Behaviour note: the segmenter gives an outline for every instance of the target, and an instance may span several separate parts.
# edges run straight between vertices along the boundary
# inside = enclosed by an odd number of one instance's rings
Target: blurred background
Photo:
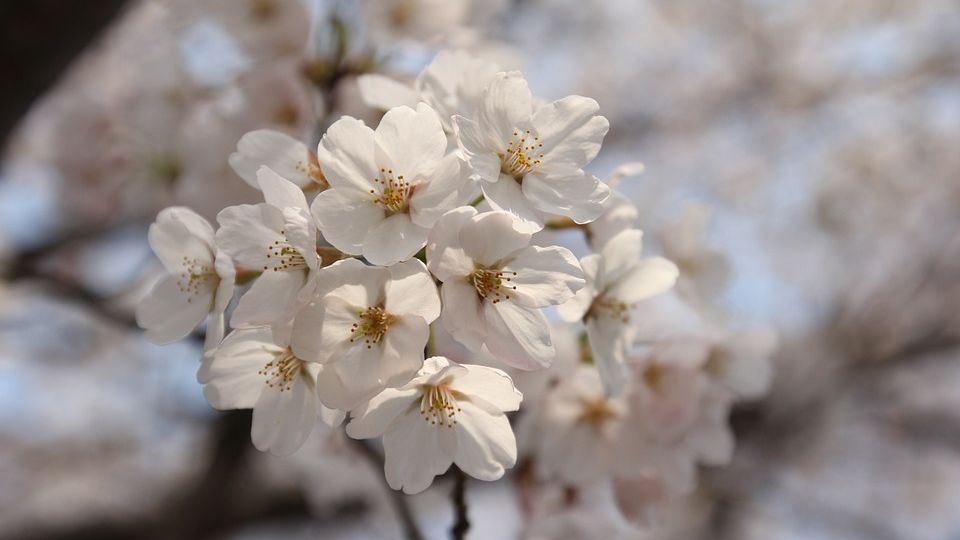
[[[668,229],[693,206],[711,211],[705,238],[728,259],[729,280],[717,300],[737,323],[770,325],[780,334],[772,390],[764,400],[737,408],[732,417],[738,447],[732,466],[705,470],[699,490],[669,516],[657,539],[729,539],[958,540],[960,535],[960,4],[953,0],[620,0],[376,1],[270,0],[95,0],[0,2],[0,62],[7,76],[0,90],[0,141],[5,147],[0,185],[0,539],[143,538],[400,538],[396,498],[382,485],[382,472],[337,435],[318,437],[291,459],[272,458],[251,448],[248,411],[221,413],[208,407],[194,378],[203,336],[165,347],[148,344],[132,319],[133,308],[159,267],[146,242],[146,229],[161,207],[187,204],[212,220],[221,207],[261,197],[231,171],[226,161],[243,132],[268,126],[312,142],[342,113],[377,120],[358,95],[356,75],[373,71],[411,80],[440,47],[463,47],[525,71],[535,93],[551,99],[574,93],[595,97],[613,126],[591,171],[602,178],[624,161],[643,161],[647,172],[619,186],[641,210],[641,226],[649,232]],[[474,483],[469,494],[474,538],[513,538],[522,519],[510,492],[501,485]],[[430,538],[442,538],[451,517],[443,480],[411,500],[411,512]]]

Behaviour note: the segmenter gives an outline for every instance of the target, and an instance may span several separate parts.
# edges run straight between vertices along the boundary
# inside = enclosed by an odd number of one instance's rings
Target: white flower
[[[606,243],[600,253],[587,256],[580,261],[588,284],[581,289],[573,299],[560,307],[559,312],[562,318],[570,322],[584,319],[594,360],[606,388],[612,393],[620,393],[624,386],[623,360],[632,336],[632,329],[629,324],[630,308],[634,304],[670,289],[676,281],[679,272],[673,263],[660,257],[641,258],[642,242],[642,232],[638,230],[628,230],[622,232]]]
[[[317,269],[319,263],[316,251],[317,232],[316,225],[310,213],[302,190],[264,165],[257,171],[257,178],[266,202],[255,205],[242,205],[227,207],[218,214],[217,219],[221,227],[216,234],[216,245],[233,257],[237,264],[249,270],[263,271],[251,287],[241,298],[231,318],[231,325],[238,328],[267,325],[289,320],[289,314],[294,308],[298,294],[307,282],[309,272]]]
[[[150,245],[161,261],[167,273],[154,286],[137,307],[136,318],[138,325],[146,330],[146,337],[152,341],[162,343],[174,341],[185,337],[211,313],[207,331],[207,349],[217,344],[223,335],[223,314],[233,295],[235,271],[231,258],[214,246],[214,229],[204,218],[186,207],[170,207],[160,212],[155,223],[151,225],[148,235]]]
[[[731,268],[725,254],[712,246],[707,235],[707,230],[712,214],[711,208],[703,203],[691,203],[685,206],[679,218],[665,227],[661,232],[660,239],[666,255],[677,264],[682,271],[682,284],[694,288],[692,292],[707,297],[715,297],[723,291],[730,278]],[[686,293],[691,290],[682,288]]]
[[[621,476],[657,477],[670,494],[674,496],[690,492],[696,485],[697,463],[719,465],[728,462],[733,453],[733,437],[726,423],[732,398],[731,392],[715,384],[698,368],[661,360],[656,357],[646,357],[639,366],[630,392],[627,398],[631,412],[621,433],[622,448],[629,448],[635,459],[621,471]]]
[[[476,120],[456,115],[453,120],[454,129],[461,152],[481,186],[486,199],[494,209],[511,212],[521,220],[525,230],[536,231],[544,226],[544,213],[566,216],[581,224],[594,220],[601,214],[610,190],[606,185],[581,169],[597,155],[609,126],[607,119],[596,114],[599,108],[596,101],[582,96],[569,96],[551,103],[536,106],[526,82],[518,72],[498,73],[483,93]]]
[[[769,389],[773,368],[770,357],[777,347],[778,337],[775,331],[767,327],[750,327],[729,332],[725,339],[713,345],[704,366],[705,370],[721,384],[728,388],[739,399],[750,400],[763,396]]]
[[[324,404],[333,408],[348,410],[387,387],[395,387],[407,383],[423,364],[424,352],[429,336],[429,324],[439,316],[441,305],[433,280],[422,263],[415,259],[386,268],[368,266],[355,259],[345,259],[325,268],[317,275],[317,290],[313,299],[296,314],[291,345],[297,355],[305,360],[327,364],[318,381],[318,393]]]
[[[445,39],[465,30],[464,23],[470,11],[470,0],[363,0],[361,6],[363,19],[371,36],[384,45],[395,46],[397,42],[402,43],[409,40],[420,42],[432,42]]]
[[[353,255],[362,255],[374,265],[388,265],[408,259],[424,246],[429,230],[444,212],[461,204],[463,195],[460,191],[466,183],[460,172],[460,163],[454,154],[446,155],[446,138],[435,112],[423,103],[416,108],[398,107],[386,112],[375,132],[353,117],[344,117],[332,125],[321,141],[318,152],[322,169],[331,187],[317,196],[311,207],[324,236],[337,249]]]
[[[434,59],[418,76],[412,88],[382,75],[370,74],[359,76],[358,83],[363,99],[370,106],[384,110],[403,105],[414,106],[422,100],[436,110],[446,133],[453,133],[452,115],[461,115],[473,119],[478,109],[482,93],[500,70],[497,64],[474,56],[462,50],[443,50]]]
[[[352,413],[352,418],[346,429],[351,438],[365,439],[382,435],[385,454],[385,475],[390,487],[409,493],[417,493],[427,488],[435,476],[444,473],[453,462],[466,474],[485,481],[497,480],[516,462],[516,441],[505,412],[518,410],[522,398],[507,374],[497,369],[481,366],[452,363],[444,357],[428,358],[416,378],[400,388],[386,390]]]
[[[556,246],[546,247],[528,246],[532,234],[514,229],[516,221],[510,214],[503,212],[488,212],[480,214],[472,207],[462,207],[448,213],[441,218],[431,233],[427,250],[428,267],[443,284],[441,290],[444,306],[441,318],[444,328],[471,351],[480,352],[483,346],[498,360],[511,366],[529,370],[549,366],[555,355],[548,323],[541,308],[566,302],[584,285],[583,274],[573,254],[565,248]]]
[[[229,155],[229,163],[236,173],[252,187],[261,189],[257,178],[259,169],[265,165],[282,177],[292,182],[302,189],[316,188],[326,186],[316,155],[302,142],[282,132],[264,129],[249,132],[242,136],[237,145],[237,151]]]
[[[319,418],[332,427],[342,421],[343,414],[323,407],[316,396],[315,381],[322,368],[318,364],[306,362],[295,356],[287,346],[276,344],[269,327],[233,330],[214,353],[204,358],[197,376],[199,382],[204,385],[204,395],[213,407],[220,410],[237,409],[253,409],[251,437],[256,448],[277,455],[288,455],[300,448],[315,427]]]
[[[619,455],[619,436],[628,413],[627,403],[622,396],[608,396],[595,368],[582,366],[560,381],[558,385],[547,394],[540,417],[539,435],[537,447],[538,464],[542,473],[550,477],[580,485],[589,485],[608,480],[616,471]]]

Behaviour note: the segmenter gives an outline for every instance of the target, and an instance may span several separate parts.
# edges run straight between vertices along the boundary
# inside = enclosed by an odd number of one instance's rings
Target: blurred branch
[[[63,251],[78,249],[88,242],[97,240],[110,233],[127,226],[146,223],[139,220],[126,221],[72,229],[41,244],[19,252],[9,259],[0,271],[0,279],[7,282],[26,281],[39,281],[45,285],[45,292],[53,294],[62,299],[81,304],[101,317],[118,325],[130,328],[137,328],[135,320],[127,313],[118,312],[109,305],[111,298],[106,297],[86,286],[68,272],[57,272],[44,267],[44,262],[59,255],[63,256]]]
[[[308,520],[312,522],[333,522],[356,517],[367,511],[366,503],[360,499],[348,499],[331,508],[322,515],[315,515],[301,490],[296,488],[277,488],[266,485],[250,473],[251,444],[249,438],[251,410],[222,412],[214,422],[213,439],[204,470],[195,481],[174,492],[152,512],[137,519],[105,521],[67,530],[35,531],[19,531],[10,537],[18,540],[127,539],[204,538],[217,537],[251,524],[277,520]]]
[[[0,34],[0,72],[8,74],[8,81],[3,87],[0,109],[0,152],[4,151],[11,132],[36,99],[55,83],[74,58],[86,48],[120,12],[127,0],[89,0],[81,2],[71,2],[60,0],[0,1],[0,20],[3,24]]]
[[[471,525],[468,516],[468,510],[465,499],[465,495],[466,475],[458,467],[454,466],[453,474],[454,478],[454,486],[451,495],[451,499],[454,509],[454,523],[451,529],[451,538],[458,540],[463,540],[469,530]]]

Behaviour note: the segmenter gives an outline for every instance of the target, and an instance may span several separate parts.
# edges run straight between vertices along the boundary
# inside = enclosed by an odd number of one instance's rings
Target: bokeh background
[[[249,413],[217,413],[206,404],[194,379],[202,337],[163,347],[148,344],[133,321],[133,307],[158,268],[146,242],[146,228],[161,207],[186,204],[212,219],[221,207],[260,198],[229,169],[226,159],[244,132],[269,126],[312,141],[341,113],[376,120],[359,98],[355,76],[372,70],[410,79],[440,47],[463,47],[524,70],[536,94],[551,98],[576,93],[595,97],[613,126],[592,171],[602,177],[624,161],[644,161],[647,172],[620,185],[641,210],[641,226],[654,234],[693,212],[710,211],[705,237],[727,259],[728,279],[717,300],[737,323],[768,325],[780,335],[769,397],[735,410],[732,420],[739,444],[733,465],[704,471],[699,490],[677,507],[654,538],[695,539],[955,540],[960,538],[960,6],[955,0],[507,0],[466,3],[459,12],[425,0],[430,16],[418,21],[411,1],[349,2],[282,0],[106,0],[74,2],[40,1],[0,3],[0,53],[6,80],[0,87],[0,136],[6,149],[0,180],[0,538],[399,538],[394,496],[382,486],[382,473],[339,436],[319,437],[293,458],[277,459],[254,451],[249,441]],[[511,538],[522,520],[509,489],[474,482],[469,493],[475,538]],[[412,512],[431,538],[442,538],[451,516],[442,480],[436,488],[411,499]]]

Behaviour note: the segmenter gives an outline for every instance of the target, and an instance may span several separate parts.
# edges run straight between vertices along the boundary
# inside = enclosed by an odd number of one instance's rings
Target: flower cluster
[[[385,112],[375,128],[346,115],[328,127],[315,152],[298,139],[266,129],[244,134],[229,162],[239,176],[262,192],[263,203],[227,207],[217,215],[218,230],[186,207],[164,209],[150,231],[150,242],[167,272],[139,306],[138,321],[151,339],[164,342],[185,337],[207,317],[207,342],[198,378],[211,405],[219,409],[253,408],[252,440],[256,448],[283,456],[299,449],[320,421],[332,427],[349,417],[345,433],[356,439],[383,437],[387,483],[410,494],[422,491],[453,464],[479,480],[497,480],[523,455],[535,462],[544,479],[583,487],[601,480],[626,489],[638,483],[680,493],[692,485],[696,463],[721,463],[732,451],[725,416],[741,382],[757,386],[717,334],[662,331],[688,327],[676,321],[674,303],[694,309],[674,288],[681,271],[665,257],[643,255],[636,208],[610,188],[638,168],[630,164],[605,182],[584,170],[598,154],[609,126],[596,101],[576,95],[549,102],[533,96],[522,74],[457,51],[440,53],[410,87],[377,74],[359,77],[363,98]],[[581,230],[595,252],[579,258],[551,235],[556,228]],[[229,311],[229,332],[224,336],[224,313]],[[521,437],[519,454],[511,417]],[[243,293],[229,310],[235,290]]]

